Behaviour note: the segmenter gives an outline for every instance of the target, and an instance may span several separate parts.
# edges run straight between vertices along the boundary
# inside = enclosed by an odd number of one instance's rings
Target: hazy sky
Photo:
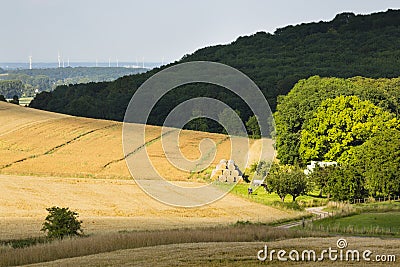
[[[333,19],[335,14],[346,11],[362,14],[391,9],[400,9],[400,1],[396,0],[247,0],[240,1],[230,0],[167,0],[163,1],[133,0],[1,0],[0,5],[0,62],[27,62],[29,54],[33,56],[33,62],[56,62],[58,50],[65,59],[70,58],[71,61],[106,61],[110,58],[122,61],[162,61],[168,62],[178,60],[185,54],[191,53],[199,48],[216,44],[224,44],[234,41],[238,36],[251,34],[260,31],[272,32],[277,28],[292,24]]]

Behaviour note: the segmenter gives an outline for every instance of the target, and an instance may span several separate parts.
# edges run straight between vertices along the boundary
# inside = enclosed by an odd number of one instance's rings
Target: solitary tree
[[[81,225],[82,221],[78,220],[78,213],[72,211],[67,208],[60,208],[54,206],[46,209],[49,213],[46,218],[41,231],[46,232],[49,238],[57,238],[61,239],[67,236],[78,236],[83,234],[83,230],[81,229]]]
[[[278,173],[270,173],[270,174],[267,178],[267,185],[266,189],[269,193],[273,193],[274,192],[278,195],[282,202],[284,202],[285,198],[288,193],[287,188],[284,183],[286,173],[280,172],[276,172]]]
[[[297,168],[288,173],[286,176],[287,178],[286,183],[287,189],[287,193],[292,196],[292,197],[293,203],[297,197],[301,195],[305,195],[307,193],[308,189],[308,182],[306,176],[303,171]]]
[[[277,193],[283,203],[286,195],[291,194],[293,203],[298,196],[306,194],[308,190],[308,182],[306,177],[302,170],[298,168],[294,168],[285,166],[280,166],[276,164],[271,168],[270,173],[267,178],[267,188],[270,193],[273,192]]]

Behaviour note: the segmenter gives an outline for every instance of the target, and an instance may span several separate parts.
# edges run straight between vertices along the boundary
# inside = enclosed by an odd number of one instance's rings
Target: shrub
[[[83,230],[81,229],[81,225],[82,221],[78,220],[78,213],[72,211],[67,208],[60,208],[54,206],[46,209],[49,213],[46,218],[41,231],[46,232],[49,238],[56,238],[61,239],[67,236],[79,236],[83,234]]]

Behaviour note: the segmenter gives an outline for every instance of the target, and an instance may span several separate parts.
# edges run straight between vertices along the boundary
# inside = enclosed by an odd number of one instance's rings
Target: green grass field
[[[310,228],[329,232],[334,233],[340,233],[360,235],[381,235],[400,236],[400,212],[375,212],[371,213],[367,213],[357,214],[345,217],[333,217],[313,222]]]
[[[354,208],[359,211],[364,212],[384,212],[393,211],[400,212],[400,202],[398,201],[387,201],[385,202],[374,202],[362,204],[358,204],[354,205]]]
[[[284,205],[279,197],[276,193],[268,193],[263,187],[259,187],[254,191],[252,195],[248,195],[248,191],[249,184],[239,183],[232,189],[231,193],[248,199],[252,201],[266,205],[298,209],[302,209],[302,207],[323,206],[329,201],[327,199],[314,196],[315,191],[310,193],[312,194],[297,197],[296,200],[297,203],[293,203],[291,195],[286,196]]]

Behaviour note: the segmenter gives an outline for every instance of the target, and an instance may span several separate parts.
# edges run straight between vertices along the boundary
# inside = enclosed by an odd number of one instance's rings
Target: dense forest
[[[61,85],[108,81],[112,81],[123,76],[140,73],[145,71],[145,69],[139,68],[131,69],[133,68],[115,67],[67,67],[63,68],[31,69],[19,69],[6,71],[0,68],[0,94],[8,98],[12,98],[15,94],[19,97],[33,97],[37,92],[50,91]]]
[[[269,102],[273,111],[276,110],[278,96],[287,94],[298,81],[314,75],[347,78],[357,76],[376,78],[384,77],[388,78],[400,76],[400,51],[398,47],[400,40],[400,10],[388,10],[388,11],[366,15],[356,15],[352,13],[338,14],[332,21],[309,23],[277,29],[273,34],[262,32],[249,36],[240,37],[230,44],[207,47],[185,56],[180,60],[164,67],[183,62],[203,60],[225,63],[242,71],[255,81]],[[157,68],[145,73],[121,78],[113,82],[94,83],[59,86],[52,92],[44,92],[36,96],[30,106],[35,108],[88,117],[122,120],[127,104],[137,88],[148,78],[161,69]],[[179,87],[164,96],[155,107],[147,123],[158,125],[162,124],[167,114],[180,102],[198,96],[205,96],[222,100],[236,110],[245,123],[253,115],[243,101],[225,89],[199,83]],[[206,120],[207,127],[200,126],[199,130],[222,132],[221,126]],[[194,123],[193,128],[200,124]]]
[[[14,96],[21,96],[23,91],[24,86],[22,82],[19,80],[0,80],[0,95],[8,99],[14,98],[12,97]]]

